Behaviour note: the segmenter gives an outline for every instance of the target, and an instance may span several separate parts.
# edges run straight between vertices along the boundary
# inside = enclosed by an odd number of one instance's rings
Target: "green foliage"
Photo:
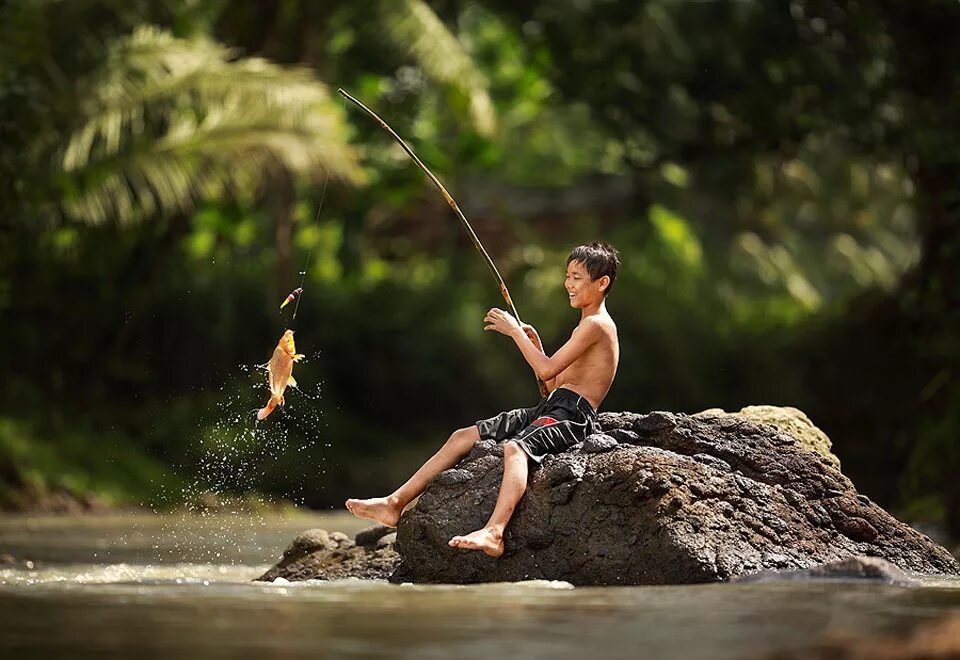
[[[692,277],[696,277],[702,269],[703,263],[702,247],[697,237],[692,231],[688,223],[683,218],[656,204],[650,210],[649,220],[656,233],[657,239],[664,249],[664,256],[678,266],[676,270],[687,273]]]
[[[44,476],[76,462],[75,487],[135,492],[131,484],[112,486],[76,453],[88,428],[109,428],[133,450],[175,466],[199,487],[241,493],[255,489],[322,507],[395,483],[453,428],[535,398],[533,377],[510,342],[481,331],[483,311],[502,303],[487,273],[433,188],[379,126],[328,98],[335,81],[383,115],[448,186],[499,264],[525,321],[537,325],[549,349],[561,345],[576,321],[560,286],[568,248],[601,237],[620,247],[624,266],[608,303],[620,330],[623,364],[604,408],[687,410],[765,402],[798,405],[828,432],[855,483],[884,504],[912,501],[916,512],[953,517],[960,507],[956,486],[960,359],[958,201],[960,118],[949,94],[957,87],[957,3],[679,2],[389,2],[12,2],[0,9],[6,45],[0,52],[0,353],[10,367],[0,388],[9,437],[34,437],[30,408],[38,400],[59,419],[38,459]],[[288,410],[256,428],[251,415],[263,402],[262,363],[287,323],[308,355]],[[278,297],[298,284],[309,253],[298,320],[277,313]],[[21,462],[33,440],[8,441]]]
[[[33,194],[51,196],[66,216],[89,222],[120,222],[169,216],[192,210],[199,200],[238,196],[250,202],[263,184],[280,171],[317,178],[322,170],[353,184],[363,179],[353,149],[345,143],[346,130],[339,107],[331,102],[327,89],[304,70],[286,70],[258,58],[235,59],[229,50],[202,37],[183,40],[153,26],[140,26],[131,34],[113,39],[102,62],[79,79],[72,90],[49,89],[43,102],[59,107],[72,105],[66,126],[55,126],[56,134],[31,157],[54,166],[51,182],[34,181],[42,189]],[[51,84],[38,78],[36,84]]]
[[[944,394],[951,399],[946,402],[946,414],[922,418],[918,426],[918,435],[922,440],[911,454],[903,485],[906,495],[919,501],[931,499],[931,486],[939,485],[943,490],[933,497],[945,519],[949,515],[958,516],[955,512],[960,500],[960,489],[956,484],[956,466],[960,465],[960,445],[957,441],[956,431],[960,426],[960,391],[951,387]],[[950,377],[949,371],[943,370],[927,383],[927,387],[921,394],[927,406],[936,389],[944,388]]]
[[[496,124],[495,112],[486,88],[486,82],[457,38],[446,27],[437,15],[421,0],[379,0],[375,5],[379,13],[377,20],[384,28],[392,43],[406,51],[411,59],[417,63],[424,74],[458,92],[464,97],[474,126],[482,134],[492,134]]]
[[[66,192],[64,207],[67,215],[92,222],[119,221],[170,215],[191,210],[199,199],[218,199],[229,194],[248,196],[279,168],[316,177],[321,169],[351,183],[362,179],[353,150],[344,142],[345,128],[338,107],[332,103],[324,87],[305,71],[285,70],[255,57],[232,60],[230,51],[206,39],[182,40],[155,28],[143,27],[113,43],[104,64],[79,84],[83,100],[78,110],[77,127],[67,139],[60,161]]]
[[[138,506],[159,500],[166,491],[179,489],[181,481],[169,467],[137,450],[121,435],[87,428],[58,429],[54,426],[4,416],[0,421],[0,463],[4,477],[0,485],[0,510],[32,505],[31,500],[42,499],[54,493],[65,493],[81,501],[93,498],[108,506]]]

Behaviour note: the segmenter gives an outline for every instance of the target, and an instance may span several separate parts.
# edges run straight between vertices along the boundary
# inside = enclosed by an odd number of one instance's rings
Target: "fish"
[[[293,290],[280,305],[280,310],[295,300],[297,296],[301,294],[304,288],[300,287]]]
[[[294,331],[287,329],[280,339],[267,366],[269,387],[271,395],[267,405],[258,411],[257,420],[263,420],[272,413],[276,406],[285,404],[284,393],[288,386],[298,386],[292,374],[293,364],[303,359],[306,355],[296,353],[294,338]]]

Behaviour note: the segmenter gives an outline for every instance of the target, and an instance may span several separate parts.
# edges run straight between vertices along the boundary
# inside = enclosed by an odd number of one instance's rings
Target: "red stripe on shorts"
[[[553,425],[558,423],[557,419],[547,416],[543,416],[534,420],[530,425],[537,426],[541,426],[541,427]]]

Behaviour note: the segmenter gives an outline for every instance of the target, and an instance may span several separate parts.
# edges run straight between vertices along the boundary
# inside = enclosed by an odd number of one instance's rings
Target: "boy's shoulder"
[[[611,316],[605,312],[593,314],[582,319],[578,325],[578,327],[592,328],[600,331],[605,335],[611,335],[615,339],[617,330],[616,325]]]

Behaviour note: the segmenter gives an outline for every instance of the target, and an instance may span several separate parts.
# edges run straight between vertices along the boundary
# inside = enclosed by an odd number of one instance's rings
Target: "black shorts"
[[[496,441],[514,441],[526,452],[531,459],[538,463],[548,454],[560,453],[581,442],[596,429],[596,412],[583,396],[564,388],[557,388],[541,401],[537,406],[506,411],[494,417],[476,422],[481,439],[492,439]]]

